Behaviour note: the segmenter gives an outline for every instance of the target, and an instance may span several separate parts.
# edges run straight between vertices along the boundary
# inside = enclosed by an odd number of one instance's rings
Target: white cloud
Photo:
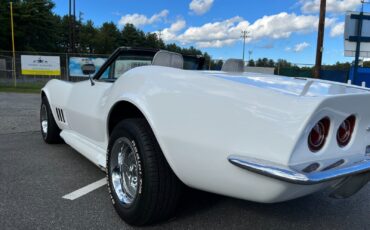
[[[209,23],[207,23],[198,27],[190,27],[181,34],[171,34],[171,40],[177,41],[183,44],[194,43],[198,48],[215,47],[222,47],[236,43],[237,41],[241,41],[241,31],[245,30],[249,31],[251,37],[246,39],[246,42],[249,42],[266,38],[271,39],[276,39],[289,38],[294,33],[309,33],[317,30],[318,21],[318,17],[313,15],[297,15],[293,13],[289,14],[284,12],[275,15],[265,16],[257,20],[252,24],[241,17],[238,16],[221,21]],[[327,19],[327,26],[333,25],[336,19]]]
[[[186,21],[182,19],[180,19],[173,23],[172,23],[170,27],[163,30],[160,32],[162,33],[161,38],[165,41],[171,41],[176,40],[176,34],[180,31],[186,27]]]
[[[262,18],[256,21],[248,28],[253,34],[253,38],[256,39],[266,37],[275,39],[286,38],[290,37],[292,33],[296,32],[301,33],[306,33],[311,32],[316,30],[318,22],[318,18],[316,16],[308,15],[297,15],[293,13],[289,14],[284,12],[278,14],[269,16],[265,16]]]
[[[195,43],[199,47],[221,47],[228,44],[231,44],[241,37],[241,30],[247,29],[249,23],[245,21],[240,17],[234,17],[223,21],[211,23],[207,23],[199,27],[192,27],[188,28],[185,32],[176,38],[182,43]]]
[[[156,22],[160,21],[164,19],[168,16],[169,12],[168,10],[162,10],[162,11],[158,13],[153,15],[149,18],[147,16],[140,14],[134,13],[136,14],[129,14],[122,16],[118,23],[121,26],[123,26],[128,23],[132,24],[138,27],[145,25],[152,24]]]
[[[189,5],[189,9],[193,12],[198,15],[200,15],[204,14],[209,11],[213,4],[214,0],[192,0],[190,4]]]
[[[344,22],[340,22],[336,24],[331,28],[330,35],[332,37],[334,37],[343,35],[344,31],[345,24]]]
[[[310,44],[306,42],[301,42],[303,43],[296,44],[293,48],[292,50],[295,52],[300,52],[304,50],[306,48],[310,46]]]
[[[327,12],[336,13],[344,13],[344,12],[357,9],[361,4],[361,0],[327,0],[326,10]],[[307,13],[315,13],[319,12],[320,8],[320,0],[300,0],[302,12]]]

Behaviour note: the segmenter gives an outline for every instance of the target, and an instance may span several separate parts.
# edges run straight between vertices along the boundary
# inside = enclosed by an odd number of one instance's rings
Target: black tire
[[[114,129],[110,138],[107,154],[107,170],[108,188],[114,208],[122,219],[128,224],[138,226],[146,225],[168,219],[175,212],[181,193],[183,185],[173,172],[167,162],[162,152],[148,123],[143,119],[127,119],[119,123]],[[112,172],[114,165],[114,160],[117,155],[114,150],[122,138],[130,141],[135,148],[135,158],[139,159],[136,163],[138,170],[138,179],[136,195],[135,199],[130,204],[126,204],[117,197],[117,192],[113,186],[112,177]],[[120,147],[120,152],[123,152],[123,147]]]
[[[60,138],[60,133],[61,131],[57,125],[52,113],[49,102],[48,101],[45,95],[42,99],[40,110],[40,127],[42,136],[44,141],[49,144],[53,144],[62,143],[63,141],[61,137]],[[46,120],[47,122],[47,126],[46,131],[43,127],[43,121]],[[45,113],[46,111],[46,119],[43,113]]]

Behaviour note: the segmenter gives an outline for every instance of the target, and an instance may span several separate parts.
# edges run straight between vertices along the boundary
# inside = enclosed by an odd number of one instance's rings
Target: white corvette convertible
[[[197,57],[190,57],[164,51],[118,48],[91,80],[75,83],[57,80],[50,81],[42,90],[40,122],[43,139],[48,143],[57,143],[63,140],[107,173],[108,185],[113,204],[119,215],[128,223],[134,225],[144,225],[168,218],[174,211],[180,198],[183,184],[198,189],[237,198],[266,203],[280,202],[300,197],[328,188],[332,189],[331,197],[342,198],[349,197],[361,189],[370,180],[370,91],[364,88],[318,80],[262,75],[243,72],[243,63],[236,60],[228,60],[221,71],[197,71],[203,60]],[[95,72],[94,66],[88,65],[82,68],[89,75]]]

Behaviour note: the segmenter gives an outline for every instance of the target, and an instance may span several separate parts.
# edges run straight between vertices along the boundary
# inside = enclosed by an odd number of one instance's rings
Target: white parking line
[[[87,194],[103,186],[107,183],[106,178],[104,178],[100,180],[90,184],[66,195],[62,197],[63,199],[74,200]]]

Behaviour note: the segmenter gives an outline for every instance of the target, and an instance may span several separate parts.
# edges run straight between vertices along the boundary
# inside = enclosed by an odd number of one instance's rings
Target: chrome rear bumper
[[[252,172],[260,174],[269,177],[295,184],[308,185],[316,184],[324,182],[338,179],[346,177],[357,174],[366,173],[366,172],[370,173],[370,158],[353,164],[348,166],[335,168],[325,171],[320,171],[316,172],[308,173],[301,172],[291,168],[273,163],[272,162],[245,157],[234,155],[228,157],[229,162],[234,165]]]

